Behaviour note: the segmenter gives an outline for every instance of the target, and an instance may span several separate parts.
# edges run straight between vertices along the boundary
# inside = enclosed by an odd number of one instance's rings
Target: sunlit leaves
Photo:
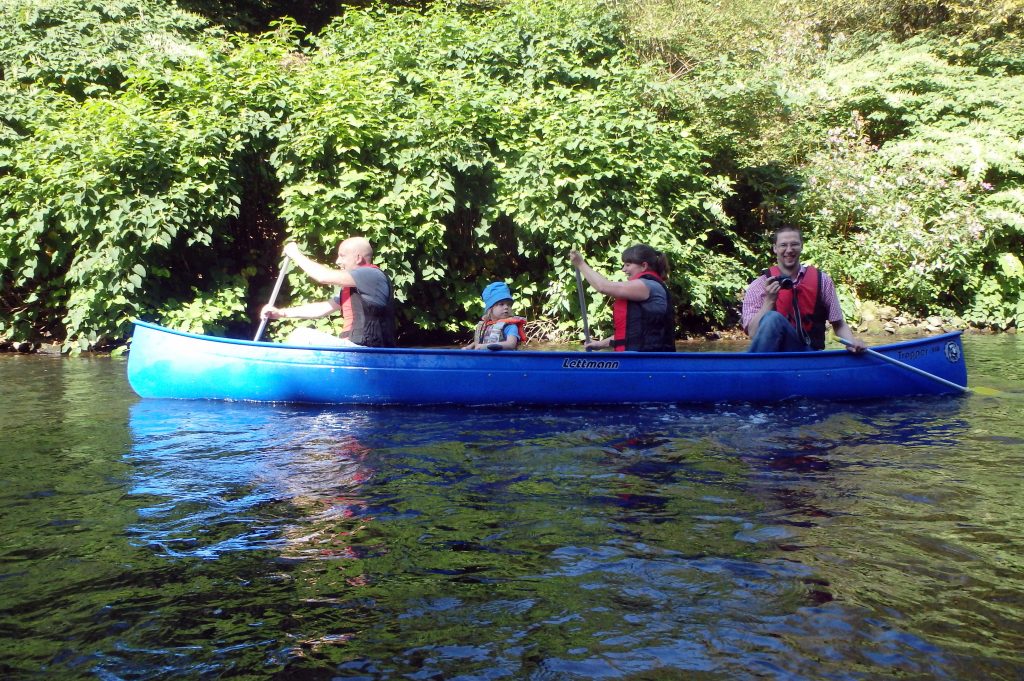
[[[688,0],[609,4],[578,0],[515,0],[482,8],[435,2],[428,10],[351,9],[318,34],[305,36],[288,20],[263,36],[239,36],[209,29],[196,17],[151,0],[0,0],[0,333],[66,339],[71,348],[124,337],[134,315],[210,332],[252,315],[255,297],[244,268],[274,259],[282,238],[295,238],[322,261],[348,233],[366,234],[395,283],[403,324],[429,330],[465,328],[479,312],[479,291],[489,280],[506,279],[515,290],[519,309],[550,337],[579,336],[578,303],[567,251],[579,247],[593,265],[614,276],[622,248],[643,240],[668,253],[678,311],[694,324],[729,323],[738,293],[767,256],[758,238],[773,218],[790,218],[809,230],[808,259],[826,267],[854,294],[922,313],[958,309],[979,325],[1020,325],[1021,279],[1012,259],[1024,250],[1024,93],[1019,42],[1006,28],[1020,19],[1020,0],[993,6],[962,0],[943,19],[928,0],[921,25],[906,25],[906,2],[869,15],[879,4],[759,0],[714,5]],[[326,291],[294,272],[285,294],[296,300],[322,298]],[[604,300],[588,297],[591,321],[603,333],[610,315]],[[829,32],[853,17],[880,30],[855,36]]]
[[[0,231],[15,238],[0,240],[0,254],[13,267],[5,277],[5,314],[19,329],[47,329],[71,350],[125,337],[133,316],[155,317],[155,303],[195,286],[210,255],[230,238],[222,230],[225,220],[238,213],[240,164],[278,122],[270,112],[281,71],[279,60],[293,48],[287,30],[240,44],[194,32],[197,20],[144,2],[97,6],[68,2],[33,3],[50,17],[44,22],[34,14],[14,25],[5,45],[26,47],[45,23],[47,41],[55,35],[77,35],[67,46],[51,45],[53,57],[60,48],[80,59],[114,59],[117,69],[103,69],[112,87],[64,87],[75,79],[53,75],[59,60],[39,61],[24,50],[6,49],[3,58],[21,61],[4,69],[18,78],[2,83],[14,97],[1,99],[6,127],[0,137],[0,206],[6,218]],[[85,67],[72,63],[74,78],[95,78]],[[109,51],[109,36],[118,35],[118,50]],[[246,291],[231,287],[240,305]],[[93,23],[90,12],[102,14],[102,21]],[[37,67],[35,71],[23,69],[29,61]],[[169,277],[172,263],[180,276]]]
[[[920,38],[900,44],[884,43],[868,53],[835,65],[824,77],[819,114],[825,122],[846,116],[847,123],[830,128],[827,142],[806,160],[804,187],[794,201],[792,215],[828,241],[819,260],[856,285],[860,294],[923,314],[965,309],[969,322],[1002,328],[1019,322],[1015,310],[1022,286],[1000,268],[1001,253],[1024,248],[1018,225],[1024,223],[1024,205],[1014,199],[1024,178],[1024,101],[1022,76],[990,77],[969,66],[949,64],[937,55],[934,44]]]
[[[498,11],[465,16],[440,5],[424,14],[381,11],[351,13],[319,35],[303,79],[296,79],[286,93],[292,113],[272,158],[282,181],[282,211],[296,238],[325,251],[346,233],[359,232],[371,237],[408,304],[403,312],[422,328],[447,328],[453,317],[470,321],[478,312],[480,290],[487,281],[506,278],[521,295],[518,310],[531,316],[565,318],[575,291],[556,284],[572,277],[566,258],[570,248],[583,248],[591,258],[616,270],[620,249],[639,241],[662,241],[681,270],[703,278],[702,260],[710,256],[703,248],[680,251],[660,233],[699,236],[727,225],[721,205],[725,185],[708,176],[700,151],[684,123],[672,116],[673,94],[664,89],[660,71],[639,62],[621,42],[615,14],[586,3],[512,3]],[[717,294],[688,300],[689,279],[676,279],[679,297],[696,316],[716,317],[736,284],[708,287]],[[315,295],[313,287],[295,277],[296,294]]]

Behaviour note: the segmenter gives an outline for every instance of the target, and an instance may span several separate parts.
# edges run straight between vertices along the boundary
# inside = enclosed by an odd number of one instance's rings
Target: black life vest
[[[381,271],[387,281],[388,291],[386,304],[382,306],[369,304],[355,287],[341,287],[338,298],[341,308],[345,327],[339,337],[346,338],[359,345],[367,347],[396,347],[394,308],[394,287],[389,277]],[[380,270],[378,266],[369,264],[361,266]]]
[[[783,315],[798,332],[807,344],[815,350],[823,350],[825,346],[825,331],[827,314],[821,294],[822,282],[822,273],[813,266],[806,266],[794,282],[793,289],[780,289],[776,302],[776,311]],[[766,276],[776,277],[782,274],[778,266],[773,266],[766,271]]]
[[[666,299],[666,310],[662,313],[649,313],[642,302],[631,301],[621,298],[614,301],[613,311],[614,334],[612,344],[616,351],[669,352],[675,352],[675,321],[673,300],[670,293],[660,277],[652,271],[646,270],[629,279],[632,280],[642,278],[657,282],[665,291]]]

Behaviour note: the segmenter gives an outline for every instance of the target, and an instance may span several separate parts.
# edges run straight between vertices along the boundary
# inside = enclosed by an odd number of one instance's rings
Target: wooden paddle
[[[279,274],[268,304],[272,306],[274,305],[277,297],[286,275],[289,263],[289,259],[286,255],[282,261]],[[264,317],[261,321],[253,340],[259,341],[265,329],[268,319]]]
[[[870,348],[865,348],[864,352],[868,354],[917,374],[933,380],[962,392],[966,394],[972,392],[969,388],[957,384],[891,357],[882,354]],[[839,342],[848,347],[854,345],[849,341],[840,337],[836,337]]]
[[[578,268],[575,272],[578,293],[584,329],[585,339],[585,344],[590,342],[590,336],[587,312],[587,309],[582,276]],[[587,348],[589,352],[591,348]]]

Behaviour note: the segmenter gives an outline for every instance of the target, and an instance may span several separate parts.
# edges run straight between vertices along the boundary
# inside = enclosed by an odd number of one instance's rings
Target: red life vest
[[[477,324],[474,336],[474,343],[491,342],[499,342],[505,340],[504,328],[510,324],[517,327],[519,334],[519,344],[524,344],[528,341],[525,331],[526,318],[521,317],[512,317],[499,320],[482,320]]]
[[[616,351],[675,352],[674,329],[674,306],[670,293],[659,275],[652,271],[646,270],[630,278],[630,281],[640,278],[656,281],[665,290],[666,300],[666,310],[662,313],[651,313],[646,310],[643,302],[632,301],[622,298],[616,299],[613,305],[614,334],[612,344]]]
[[[822,350],[825,346],[825,326],[827,314],[821,295],[821,272],[812,266],[806,266],[794,282],[793,288],[779,290],[775,310],[783,315],[813,349]],[[766,271],[768,277],[776,277],[782,274],[779,266],[773,266]],[[797,301],[794,306],[794,293]]]

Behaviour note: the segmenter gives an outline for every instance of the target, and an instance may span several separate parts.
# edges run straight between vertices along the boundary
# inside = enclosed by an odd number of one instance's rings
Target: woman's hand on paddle
[[[575,269],[581,269],[579,268],[586,263],[583,257],[579,252],[575,250],[571,250],[569,256],[570,262]]]
[[[263,307],[261,313],[261,318],[268,319],[280,319],[285,318],[285,314],[281,309],[269,304]]]
[[[606,339],[588,342],[584,344],[584,347],[587,351],[604,349],[610,347],[611,342],[612,338],[606,338]]]

